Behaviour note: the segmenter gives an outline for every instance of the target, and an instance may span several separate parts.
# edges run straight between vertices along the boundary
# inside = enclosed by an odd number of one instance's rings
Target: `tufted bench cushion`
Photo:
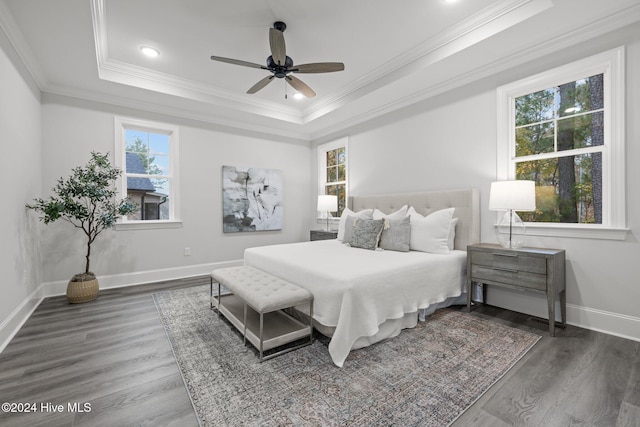
[[[239,266],[214,270],[211,274],[213,280],[219,283],[246,302],[251,307],[259,313],[265,313],[294,306],[312,299],[310,292],[291,283],[250,266]]]

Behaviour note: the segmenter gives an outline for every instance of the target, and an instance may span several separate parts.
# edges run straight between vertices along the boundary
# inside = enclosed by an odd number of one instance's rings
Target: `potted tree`
[[[129,199],[116,200],[115,180],[121,175],[122,171],[111,164],[107,154],[92,152],[91,158],[87,164],[73,169],[68,179],[59,178],[57,183],[52,190],[54,194],[47,199],[38,198],[34,199],[34,203],[26,207],[42,214],[40,220],[47,224],[62,218],[83,231],[86,237],[86,254],[85,271],[72,277],[67,288],[67,298],[70,303],[81,303],[95,300],[99,291],[99,285],[95,275],[90,269],[91,247],[98,236],[105,230],[112,227],[118,218],[134,211],[135,205]]]

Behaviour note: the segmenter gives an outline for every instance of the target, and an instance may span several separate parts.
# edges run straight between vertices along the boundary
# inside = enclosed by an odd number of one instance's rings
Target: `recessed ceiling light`
[[[156,49],[148,46],[141,46],[140,49],[141,52],[145,55],[149,57],[155,57],[159,56],[160,52]]]
[[[455,3],[459,0],[441,0],[445,3]]]
[[[298,100],[302,100],[304,97],[305,96],[301,93],[299,92],[295,92],[297,93],[293,93],[295,94],[293,95],[294,99]]]

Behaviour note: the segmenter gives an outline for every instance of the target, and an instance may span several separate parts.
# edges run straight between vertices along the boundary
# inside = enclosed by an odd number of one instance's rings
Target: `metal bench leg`
[[[260,337],[259,335],[260,343],[260,363],[262,363],[263,359],[263,321],[264,315],[261,311],[260,316],[260,332],[259,330]]]
[[[243,331],[243,345],[247,346],[246,345],[246,339],[247,321],[247,305],[245,302],[244,307],[244,312]]]
[[[313,341],[313,299],[310,303],[309,317],[310,337],[310,343],[314,342]]]

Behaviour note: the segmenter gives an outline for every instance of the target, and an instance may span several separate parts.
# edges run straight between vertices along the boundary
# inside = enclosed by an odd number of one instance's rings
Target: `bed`
[[[438,308],[454,304],[466,304],[465,287],[466,245],[480,241],[479,196],[476,189],[455,190],[354,197],[349,199],[349,208],[356,212],[366,209],[376,209],[388,215],[406,205],[423,215],[451,207],[455,208],[452,218],[457,218],[453,248],[449,253],[438,254],[415,251],[368,250],[350,247],[337,240],[324,240],[250,248],[245,251],[244,263],[272,274],[309,290],[314,296],[314,325],[321,333],[330,337],[329,353],[335,365],[342,367],[351,350],[364,347],[399,334],[402,329],[415,327],[418,319],[433,312]],[[303,307],[299,307],[299,313],[309,312]]]

